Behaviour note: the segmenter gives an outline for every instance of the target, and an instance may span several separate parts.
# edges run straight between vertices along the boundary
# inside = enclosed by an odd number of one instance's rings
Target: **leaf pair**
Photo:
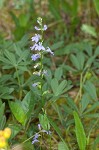
[[[29,118],[30,118],[32,110],[33,110],[34,102],[31,96],[31,92],[28,92],[23,100],[24,101],[16,100],[15,102],[11,101],[9,101],[9,105],[12,112],[17,121],[20,122],[24,127],[26,123]]]

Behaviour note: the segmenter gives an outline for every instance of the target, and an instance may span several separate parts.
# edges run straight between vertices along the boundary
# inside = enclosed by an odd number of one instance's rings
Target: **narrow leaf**
[[[73,116],[74,114],[75,126],[76,134],[78,145],[80,150],[85,150],[86,146],[86,137],[84,129],[80,119],[77,113],[77,112],[74,111]]]

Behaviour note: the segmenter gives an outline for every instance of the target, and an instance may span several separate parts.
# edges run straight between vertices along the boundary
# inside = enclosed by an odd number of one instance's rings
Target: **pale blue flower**
[[[41,126],[42,125],[38,124],[38,129],[41,130]]]
[[[34,34],[36,35],[30,39],[33,39],[31,40],[37,43],[40,39],[42,37],[38,34]]]
[[[34,136],[32,143],[33,144],[40,141],[38,139],[40,135],[40,134],[36,133]]]
[[[43,30],[47,30],[47,25],[44,25]]]
[[[35,139],[32,141],[32,144],[39,142],[39,140]]]
[[[33,86],[34,87],[38,86],[38,82],[31,85]]]
[[[42,132],[43,132],[50,135],[52,132],[48,130],[49,131],[45,130],[42,130]]]
[[[32,60],[36,61],[39,57],[40,59],[40,54],[34,54],[31,56]]]
[[[36,133],[33,139],[37,139],[40,135],[41,134]]]
[[[36,29],[34,30],[40,30],[42,29],[37,27],[37,26],[33,27]]]
[[[45,50],[44,45],[43,47],[42,42],[39,42],[35,49],[36,51],[36,49],[40,51],[41,50]]]
[[[46,51],[53,55],[54,55],[54,54],[48,46],[46,50]]]
[[[44,45],[43,47],[42,42],[38,42],[40,43],[35,43],[31,48],[30,46],[31,50],[39,50],[37,51],[45,50]]]
[[[31,47],[29,48],[32,50],[34,50],[37,45],[36,43]]]
[[[40,31],[38,30],[43,30],[43,31],[47,30],[47,25],[44,25],[43,28],[39,28],[36,26],[34,27],[36,31],[37,30]]]

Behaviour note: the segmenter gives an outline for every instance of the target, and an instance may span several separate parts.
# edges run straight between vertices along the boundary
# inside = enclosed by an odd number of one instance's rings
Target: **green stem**
[[[74,101],[75,101],[75,104],[78,100],[79,97],[81,100],[82,95],[82,91],[83,83],[83,73],[81,73],[80,78],[80,88]]]
[[[41,73],[41,97],[42,107],[44,103],[43,100],[43,88],[42,90],[43,86],[43,67],[44,69],[43,62],[43,52],[41,50],[41,71],[40,69]],[[43,43],[43,26],[41,24],[41,37],[42,35],[41,39],[41,43]]]
[[[80,81],[80,89],[79,94],[80,92],[79,96],[80,94],[80,100],[82,96],[82,92],[83,82],[83,76],[81,72]]]
[[[19,85],[19,90],[20,88],[19,93],[19,99],[21,99],[22,95],[22,91],[21,84],[19,76],[17,67],[15,67],[16,72],[17,76],[18,83]]]

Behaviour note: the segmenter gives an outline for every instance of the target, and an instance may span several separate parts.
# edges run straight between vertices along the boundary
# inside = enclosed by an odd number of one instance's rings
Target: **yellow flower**
[[[10,139],[9,138],[11,135],[11,129],[9,128],[5,128],[3,132],[3,135],[6,139]]]
[[[0,148],[2,148],[6,147],[7,143],[6,144],[6,139],[2,136],[0,136]]]
[[[3,132],[4,131],[0,130],[0,137],[3,136]]]

